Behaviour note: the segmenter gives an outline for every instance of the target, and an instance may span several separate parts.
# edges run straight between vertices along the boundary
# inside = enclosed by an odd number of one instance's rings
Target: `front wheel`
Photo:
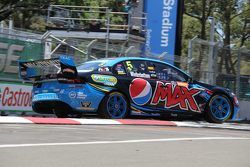
[[[228,97],[224,95],[220,95],[218,94],[216,95],[215,95],[210,99],[205,115],[207,121],[210,122],[217,123],[221,123],[229,119],[232,114],[232,106],[230,101]]]
[[[120,119],[125,118],[128,114],[128,103],[127,99],[122,93],[118,92],[113,92],[109,94],[103,99],[103,100],[100,106],[99,111],[100,116],[105,118]]]

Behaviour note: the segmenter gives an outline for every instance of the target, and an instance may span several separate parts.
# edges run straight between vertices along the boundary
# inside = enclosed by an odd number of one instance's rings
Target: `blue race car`
[[[230,119],[235,119],[239,109],[239,104],[235,95],[228,89],[210,85],[193,80],[189,75],[172,65],[161,61],[146,58],[130,57],[109,58],[90,61],[84,63],[76,66],[72,58],[65,56],[61,56],[58,58],[25,62],[19,62],[20,77],[25,80],[33,81],[33,92],[32,107],[35,112],[45,114],[50,114],[54,113],[57,117],[64,117],[77,116],[88,113],[94,113],[106,118],[122,119],[130,115],[152,115],[183,114],[200,114],[204,115],[205,119],[210,122],[220,123]]]

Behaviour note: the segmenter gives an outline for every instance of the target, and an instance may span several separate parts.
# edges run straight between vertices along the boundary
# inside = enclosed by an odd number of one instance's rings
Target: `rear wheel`
[[[68,114],[64,111],[56,109],[53,110],[53,111],[56,116],[56,117],[61,118],[67,118],[68,116]]]
[[[75,111],[71,110],[73,109],[67,106],[60,106],[62,107],[57,107],[53,109],[54,114],[59,118],[79,118],[83,115],[79,112]]]
[[[99,115],[102,117],[107,118],[120,119],[125,118],[128,114],[128,103],[127,99],[122,93],[118,92],[113,92],[109,94],[108,94],[103,100],[99,109]]]
[[[232,114],[232,106],[230,101],[228,97],[224,95],[218,94],[216,95],[214,95],[210,100],[208,105],[207,110],[205,114],[206,120],[209,122],[217,123],[221,123],[229,119]]]

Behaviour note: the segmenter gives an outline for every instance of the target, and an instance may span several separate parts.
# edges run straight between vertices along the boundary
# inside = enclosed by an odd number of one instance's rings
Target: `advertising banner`
[[[41,59],[43,55],[43,47],[42,43],[37,43],[30,41],[26,40],[13,39],[5,37],[0,37],[0,78],[3,79],[7,79],[5,78],[12,79],[18,79],[18,60],[34,60]]]
[[[156,54],[162,54],[163,52],[167,52],[166,56],[171,56],[167,59],[174,60],[175,51],[176,37],[179,34],[176,34],[177,30],[177,19],[178,11],[177,11],[179,0],[145,0],[144,6],[144,10],[147,14],[147,38],[145,50],[146,52]]]
[[[31,103],[32,93],[32,86],[30,85],[17,84],[7,83],[0,83],[0,111],[32,111]]]

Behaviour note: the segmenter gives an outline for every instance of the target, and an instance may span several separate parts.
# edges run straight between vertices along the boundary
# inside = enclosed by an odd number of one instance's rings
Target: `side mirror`
[[[191,77],[189,77],[188,80],[189,83],[192,83],[193,82],[193,78]]]

